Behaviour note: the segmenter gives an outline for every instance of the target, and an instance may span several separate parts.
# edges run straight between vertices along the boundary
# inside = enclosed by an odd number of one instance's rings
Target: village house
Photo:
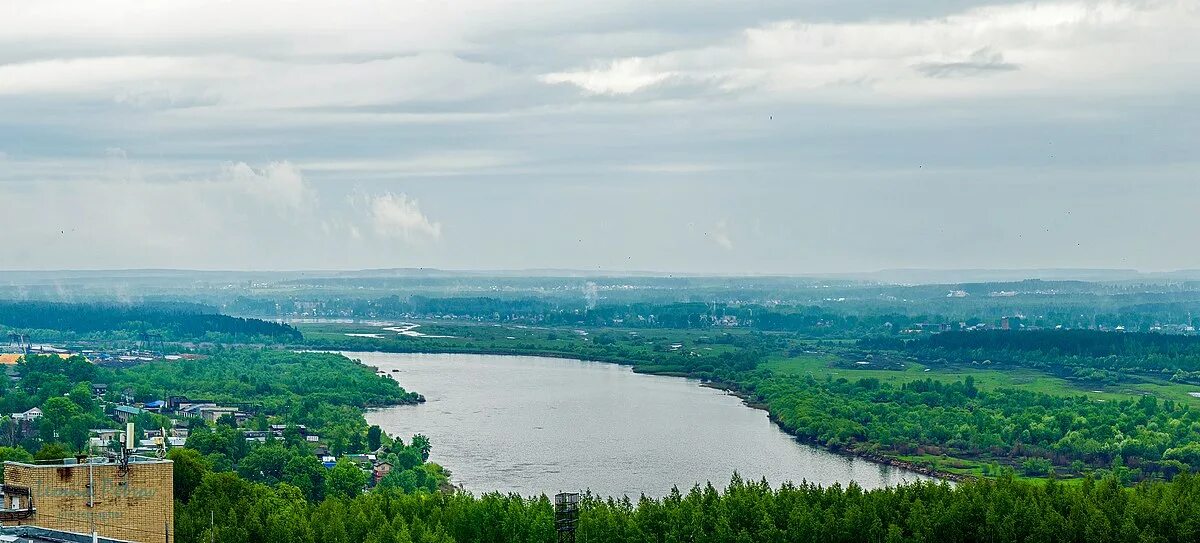
[[[377,484],[392,471],[393,465],[388,462],[380,462],[374,465],[373,474],[374,483]]]
[[[42,417],[43,412],[38,407],[34,407],[22,413],[13,413],[11,417],[14,421],[34,421]]]
[[[114,410],[114,416],[120,423],[127,423],[146,411],[143,409],[135,406],[123,405],[119,405]]]
[[[119,429],[92,429],[88,432],[92,435],[89,439],[89,446],[96,449],[108,449],[113,442],[119,443],[122,441],[123,431]]]

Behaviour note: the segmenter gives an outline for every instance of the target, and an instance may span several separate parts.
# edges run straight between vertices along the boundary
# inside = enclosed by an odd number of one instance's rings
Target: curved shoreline
[[[777,416],[764,404],[752,401],[744,394],[729,385],[708,381],[702,381],[701,386],[707,387],[727,392],[742,399],[744,405],[748,407],[766,412],[769,419],[783,432],[791,436],[799,442],[825,450],[832,453],[848,457],[859,458],[875,463],[903,469],[941,480],[960,482],[974,479],[974,477],[963,475],[943,472],[921,465],[880,454],[843,448],[833,448],[812,439],[807,439],[792,432],[778,420]]]
[[[754,402],[732,384],[702,379],[680,372],[666,372],[640,371],[633,361],[616,357],[607,360],[598,358],[583,358],[559,352],[473,349],[452,350],[440,349],[427,349],[429,350],[377,351],[352,350],[336,351],[341,353],[368,352],[383,354],[479,355],[484,356],[517,356],[534,357],[614,364],[628,367],[635,373],[668,377],[676,377],[698,381],[699,386],[722,391],[738,397],[746,407],[765,412],[769,420],[782,432],[800,443],[848,458],[856,458],[877,464],[901,469],[944,481],[960,482],[975,479],[970,476],[943,472],[921,465],[880,454],[841,448],[834,448],[814,440],[799,436],[782,424],[766,404]]]

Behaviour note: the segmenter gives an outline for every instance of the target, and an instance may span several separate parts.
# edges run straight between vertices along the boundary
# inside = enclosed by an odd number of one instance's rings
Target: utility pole
[[[88,510],[90,529],[93,543],[97,543],[98,539],[98,533],[95,521],[95,514],[94,469],[92,460],[89,456],[87,460],[88,464]]]

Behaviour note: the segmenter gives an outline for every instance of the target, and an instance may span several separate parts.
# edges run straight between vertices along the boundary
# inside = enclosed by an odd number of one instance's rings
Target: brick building
[[[167,460],[133,457],[126,467],[99,457],[79,462],[67,458],[63,463],[37,465],[14,462],[4,462],[3,502],[0,506],[0,522],[5,526],[37,526],[49,529],[80,533],[97,532],[101,537],[143,543],[174,543],[173,463]]]

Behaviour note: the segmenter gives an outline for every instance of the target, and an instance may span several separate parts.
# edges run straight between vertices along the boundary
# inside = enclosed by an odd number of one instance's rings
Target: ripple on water
[[[684,489],[711,481],[717,487],[725,486],[734,470],[750,481],[765,478],[773,483],[806,481],[827,485],[854,481],[866,489],[927,478],[909,471],[838,455],[799,443],[770,423],[764,412],[745,407],[738,398],[686,379],[636,374],[628,368],[612,364],[548,358],[481,355],[442,355],[367,353],[345,353],[382,370],[401,369],[400,385],[423,394],[428,403],[373,411],[367,414],[369,422],[405,439],[418,432],[430,437],[433,445],[432,460],[452,470],[454,480],[474,492],[500,491],[531,495],[589,489],[603,495],[664,495],[674,486]]]

